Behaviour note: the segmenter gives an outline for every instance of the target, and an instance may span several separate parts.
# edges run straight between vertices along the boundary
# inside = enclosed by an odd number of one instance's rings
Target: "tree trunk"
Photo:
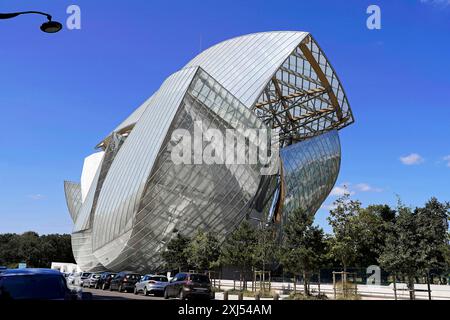
[[[303,272],[304,284],[304,294],[305,296],[308,295],[308,290],[307,281],[306,272]]]
[[[426,278],[427,282],[428,296],[429,300],[432,300],[431,295],[430,277],[429,272],[427,272],[427,274]]]
[[[321,277],[320,272],[319,270],[318,277],[318,292],[320,296],[321,294]]]
[[[394,297],[396,301],[397,299],[397,295],[396,280],[396,276],[395,273],[393,278],[394,292]]]
[[[415,300],[414,282],[414,276],[408,276],[408,287],[410,296],[410,300]]]
[[[296,294],[297,280],[297,278],[294,274],[294,294]]]

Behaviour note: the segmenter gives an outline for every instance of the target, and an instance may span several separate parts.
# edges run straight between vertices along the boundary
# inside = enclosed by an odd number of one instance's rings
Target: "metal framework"
[[[309,35],[300,43],[277,71],[265,88],[254,107],[255,111],[260,118],[273,129],[280,131],[280,138],[283,146],[289,145],[335,129],[340,129],[352,123],[353,117],[343,90],[335,73],[322,51],[313,38]]]

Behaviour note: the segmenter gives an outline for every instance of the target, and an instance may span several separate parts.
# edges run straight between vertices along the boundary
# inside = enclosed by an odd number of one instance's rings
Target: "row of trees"
[[[414,288],[414,279],[419,276],[428,277],[431,270],[449,271],[450,263],[450,251],[448,227],[450,204],[440,202],[435,198],[430,199],[423,207],[413,209],[403,205],[400,201],[395,211],[387,205],[372,205],[364,208],[359,201],[351,199],[348,193],[336,200],[328,218],[333,231],[332,235],[327,234],[319,227],[315,225],[313,216],[301,210],[293,211],[284,227],[284,237],[281,242],[277,239],[275,230],[266,227],[262,228],[254,227],[247,222],[242,223],[226,240],[220,247],[214,235],[200,231],[191,239],[179,235],[169,243],[167,251],[162,254],[170,270],[181,269],[210,270],[222,266],[234,266],[243,274],[252,270],[267,270],[281,266],[284,272],[303,276],[305,294],[309,294],[309,284],[311,277],[322,269],[340,268],[345,272],[349,267],[366,268],[371,265],[377,265],[394,276],[400,276],[408,280],[410,288]]]
[[[66,234],[52,234],[39,236],[37,233],[29,231],[19,235],[14,233],[0,234],[0,265],[14,268],[20,263],[25,262],[28,267],[45,268],[49,268],[52,262],[62,262],[75,263],[72,252],[70,235]]]

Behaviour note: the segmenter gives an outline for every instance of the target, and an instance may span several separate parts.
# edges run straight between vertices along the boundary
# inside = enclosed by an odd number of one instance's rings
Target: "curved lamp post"
[[[52,16],[49,14],[43,12],[35,11],[23,11],[25,12],[7,13],[0,13],[0,19],[9,19],[14,18],[20,15],[27,14],[36,14],[43,15],[47,17],[48,21],[42,24],[40,28],[43,32],[50,33],[55,33],[61,30],[62,28],[62,24],[56,21],[52,21]]]

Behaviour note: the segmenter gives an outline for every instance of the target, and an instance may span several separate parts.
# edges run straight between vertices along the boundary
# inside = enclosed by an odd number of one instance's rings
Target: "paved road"
[[[105,290],[105,291],[98,289],[93,289],[83,288],[83,292],[91,292],[93,296],[93,300],[164,300],[164,298],[162,297],[156,297],[152,295],[147,296],[141,295],[143,294],[135,295],[133,293],[129,293],[113,291]]]

